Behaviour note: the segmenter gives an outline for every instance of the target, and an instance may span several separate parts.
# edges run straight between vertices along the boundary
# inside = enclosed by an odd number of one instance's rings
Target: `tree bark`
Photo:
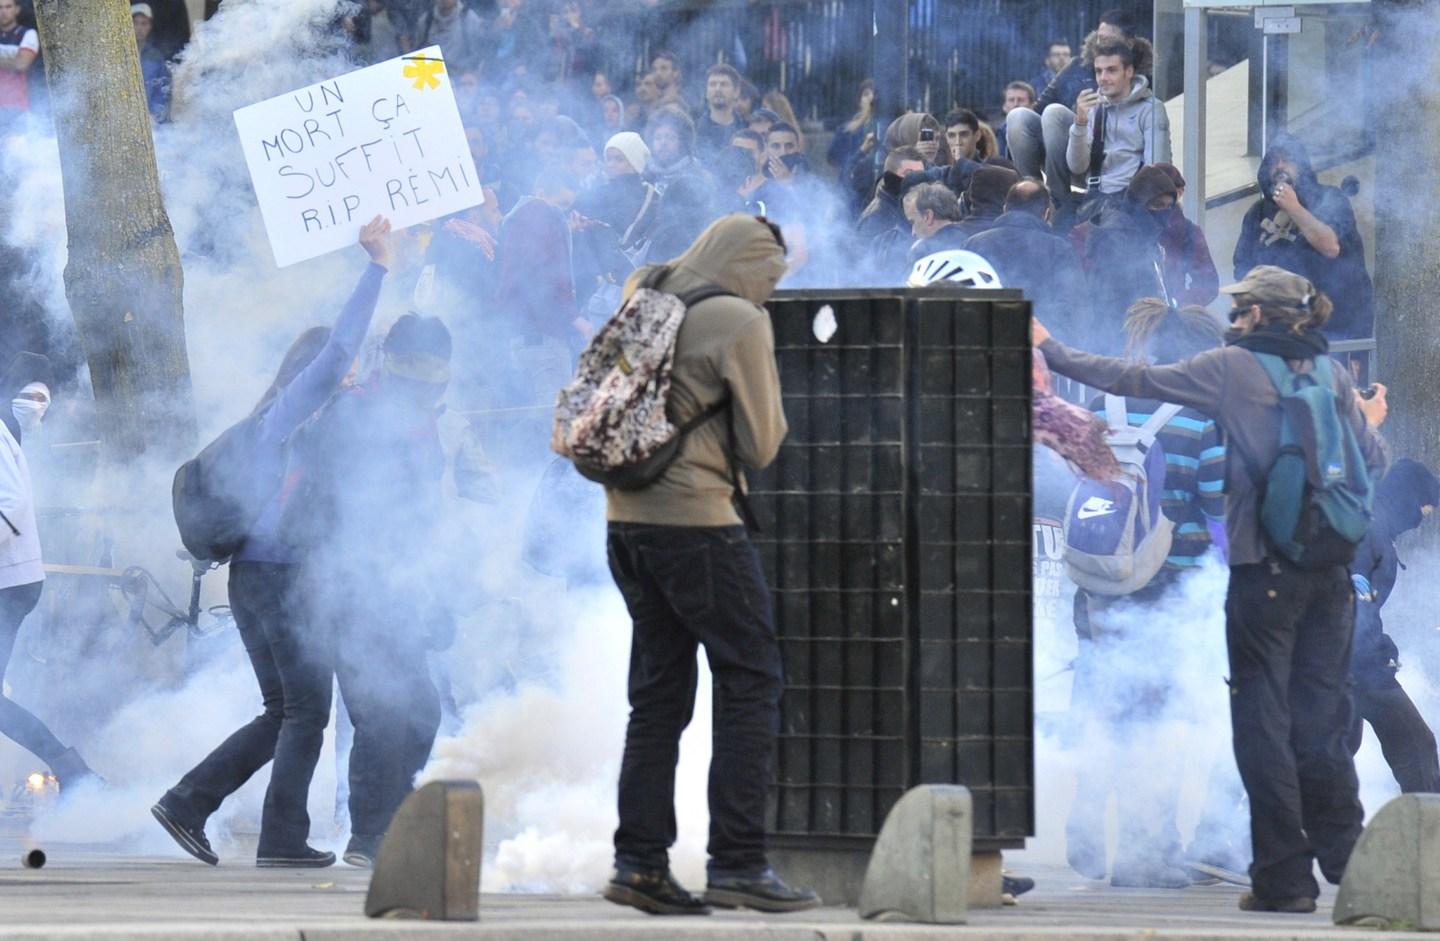
[[[108,459],[124,463],[142,455],[170,458],[189,450],[195,442],[195,419],[184,331],[180,257],[161,196],[154,146],[131,17],[127,0],[37,0],[35,5],[60,154],[68,240],[68,260],[64,276],[66,293],[90,370],[102,441]]]
[[[1376,325],[1378,380],[1389,385],[1390,415],[1383,430],[1397,457],[1412,457],[1435,469],[1440,468],[1440,385],[1435,379],[1440,356],[1440,333],[1436,332],[1435,303],[1440,294],[1440,266],[1436,262],[1436,246],[1440,244],[1440,176],[1434,172],[1433,161],[1440,148],[1440,2],[1434,0],[1376,0],[1373,11],[1378,38],[1374,47],[1376,122]]]

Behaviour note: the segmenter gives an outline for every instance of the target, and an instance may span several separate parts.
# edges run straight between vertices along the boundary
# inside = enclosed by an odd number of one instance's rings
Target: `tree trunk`
[[[68,261],[64,276],[66,293],[90,370],[102,440],[108,459],[126,463],[141,455],[171,458],[194,446],[195,420],[183,323],[181,262],[161,196],[154,146],[131,17],[127,0],[37,0],[35,7],[59,146],[68,237]]]
[[[1410,457],[1440,469],[1440,386],[1435,377],[1440,358],[1440,333],[1436,332],[1435,303],[1440,294],[1440,268],[1436,255],[1440,240],[1440,219],[1434,208],[1440,204],[1440,177],[1433,169],[1434,154],[1440,153],[1440,3],[1436,0],[1376,0],[1374,13],[1379,34],[1374,50],[1376,121],[1376,297],[1377,379],[1389,386],[1390,413],[1383,430],[1397,457]]]

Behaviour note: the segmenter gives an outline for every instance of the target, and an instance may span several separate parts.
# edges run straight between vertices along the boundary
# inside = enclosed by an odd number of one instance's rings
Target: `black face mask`
[[[1161,210],[1147,210],[1150,216],[1160,228],[1164,229],[1171,223],[1176,211],[1176,206]]]
[[[883,174],[881,184],[882,189],[890,195],[898,197],[900,195],[903,183],[903,178],[896,174],[887,171]]]

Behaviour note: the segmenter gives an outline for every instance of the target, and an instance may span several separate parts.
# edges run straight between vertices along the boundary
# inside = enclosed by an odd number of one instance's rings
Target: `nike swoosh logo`
[[[1077,512],[1077,519],[1084,520],[1112,514],[1117,512],[1117,508],[1113,506],[1097,510],[1086,507],[1081,507]]]

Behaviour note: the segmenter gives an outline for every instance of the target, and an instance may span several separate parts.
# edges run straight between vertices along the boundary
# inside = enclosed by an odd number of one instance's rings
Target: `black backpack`
[[[254,461],[261,414],[248,417],[228,429],[177,470],[172,483],[172,508],[182,542],[186,550],[197,559],[226,562],[240,549],[264,506],[270,490],[256,479]]]

